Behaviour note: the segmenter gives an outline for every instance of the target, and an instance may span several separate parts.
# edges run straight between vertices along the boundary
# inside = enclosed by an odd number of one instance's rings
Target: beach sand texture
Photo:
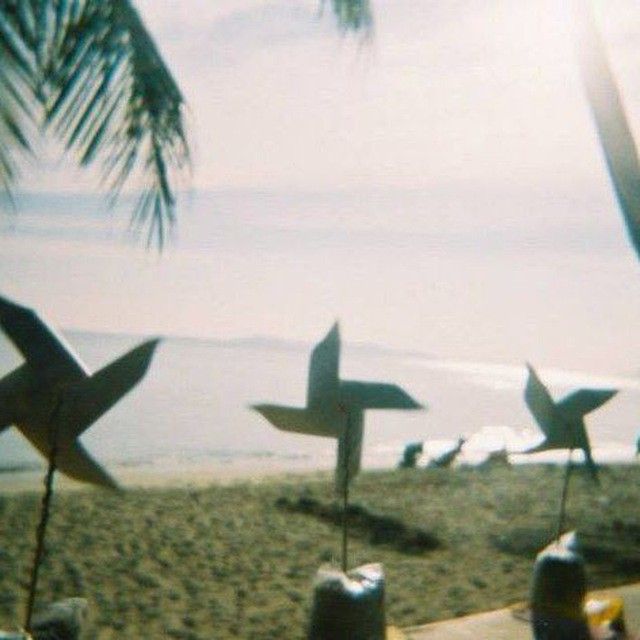
[[[60,491],[55,498],[39,592],[41,602],[72,596],[87,597],[90,608],[88,637],[104,640],[128,637],[200,639],[211,638],[303,638],[311,599],[311,582],[319,565],[339,560],[340,529],[329,519],[291,509],[291,505],[330,505],[334,498],[329,474],[318,474],[210,486],[133,488],[120,495],[97,490]],[[534,556],[553,536],[563,471],[560,467],[529,465],[510,468],[365,472],[355,483],[352,502],[366,513],[382,515],[426,536],[430,543],[422,548],[409,543],[407,535],[390,535],[364,523],[354,524],[350,550],[350,566],[372,561],[383,562],[387,579],[387,612],[389,624],[405,627],[502,607],[526,599]],[[568,526],[578,528],[584,546],[591,589],[640,581],[640,522],[637,509],[640,467],[614,465],[603,470],[601,487],[594,486],[582,471],[575,474],[569,499]],[[39,494],[14,492],[0,495],[0,628],[10,628],[21,622],[39,502]]]

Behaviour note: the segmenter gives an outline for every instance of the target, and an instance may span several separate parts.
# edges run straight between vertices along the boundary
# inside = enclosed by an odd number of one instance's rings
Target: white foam
[[[406,362],[412,365],[429,369],[455,372],[465,376],[471,383],[497,390],[511,390],[524,389],[527,377],[527,370],[525,364],[519,365],[490,364],[479,362],[470,362],[447,360],[412,358]],[[635,377],[605,374],[597,374],[542,367],[538,371],[546,385],[553,387],[563,388],[578,387],[601,388],[612,388],[622,390],[640,391],[640,379]]]

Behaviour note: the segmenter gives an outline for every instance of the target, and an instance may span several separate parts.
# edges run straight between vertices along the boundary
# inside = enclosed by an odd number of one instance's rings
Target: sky
[[[6,215],[0,224],[0,291],[40,310],[59,327],[117,332],[231,337],[262,335],[315,342],[340,317],[345,340],[427,352],[439,357],[509,364],[531,361],[544,366],[608,373],[638,372],[636,329],[640,324],[640,267],[628,243],[606,174],[574,60],[570,15],[564,3],[548,0],[450,0],[446,2],[373,1],[375,28],[369,41],[339,35],[328,5],[303,0],[137,0],[137,7],[184,92],[193,154],[193,175],[184,179],[174,240],[160,257],[123,232],[127,209],[106,216],[93,174],[77,170],[50,145],[43,144],[43,158],[24,169],[17,215]],[[602,5],[599,17],[632,124],[637,131],[640,114],[640,10],[632,0],[612,0]]]

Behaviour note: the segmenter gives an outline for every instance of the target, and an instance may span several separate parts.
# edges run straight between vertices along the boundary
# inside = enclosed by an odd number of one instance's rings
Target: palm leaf
[[[618,202],[623,214],[628,234],[638,256],[640,256],[640,166],[635,142],[625,112],[623,102],[607,59],[606,53],[595,25],[589,0],[574,0],[578,46],[578,56],[587,98],[595,121],[598,137],[603,150],[608,170]]]
[[[167,227],[175,220],[174,176],[189,163],[189,154],[183,122],[184,99],[138,14],[129,0],[0,0],[0,185],[8,194],[18,175],[18,151],[30,151],[31,123],[40,123],[61,140],[83,167],[102,160],[104,179],[111,191],[111,205],[129,182],[143,193],[132,216],[135,225],[146,225],[150,241],[163,245]]]
[[[135,227],[146,226],[149,243],[155,242],[161,249],[166,235],[166,228],[175,221],[175,196],[173,188],[173,172],[183,169],[190,161],[183,121],[184,99],[139,16],[128,0],[85,0],[77,3],[55,2],[58,28],[65,32],[55,38],[56,44],[46,75],[48,84],[46,118],[53,130],[64,142],[68,150],[77,152],[80,165],[89,165],[103,157],[103,177],[111,190],[113,203],[130,179],[140,184],[142,193],[134,210],[132,220]]]
[[[31,153],[31,141],[34,131],[34,115],[32,97],[36,86],[36,63],[34,55],[22,36],[22,30],[27,28],[22,24],[25,18],[20,9],[23,5],[17,1],[0,0],[0,188],[11,198],[11,189],[18,175],[22,156]]]
[[[368,0],[331,0],[332,9],[340,29],[343,33],[360,33],[367,37],[370,35],[373,27],[373,14]],[[323,8],[327,0],[322,0],[321,8]]]

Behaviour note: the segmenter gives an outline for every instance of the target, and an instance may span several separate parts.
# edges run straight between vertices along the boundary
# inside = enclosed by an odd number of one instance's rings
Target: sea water
[[[313,345],[262,338],[226,341],[166,337],[160,345],[144,380],[81,436],[84,444],[94,456],[107,465],[155,465],[162,461],[176,465],[208,464],[212,470],[240,462],[248,465],[266,459],[276,461],[281,468],[331,468],[336,457],[334,440],[279,432],[249,407],[262,402],[301,406],[305,403],[309,354]],[[511,365],[462,362],[433,357],[428,354],[391,350],[371,345],[345,344],[342,355],[341,374],[343,378],[397,383],[428,408],[424,411],[368,411],[366,417],[363,468],[395,467],[407,442],[424,441],[424,462],[454,444],[458,437],[468,438],[459,460],[470,463],[480,462],[492,451],[502,449],[517,453],[543,439],[524,403],[523,391],[527,376],[524,363]],[[583,373],[541,369],[540,375],[556,398],[578,387],[619,388],[621,393],[587,418],[596,461],[633,461],[639,425],[640,381],[633,377],[604,377]],[[88,366],[95,371],[134,346],[141,338],[125,335],[67,332],[67,339]],[[30,467],[40,458],[15,429],[7,429],[0,437],[0,468]],[[21,357],[5,339],[0,344],[0,376],[21,363]],[[514,457],[516,461],[565,460],[566,452]]]

